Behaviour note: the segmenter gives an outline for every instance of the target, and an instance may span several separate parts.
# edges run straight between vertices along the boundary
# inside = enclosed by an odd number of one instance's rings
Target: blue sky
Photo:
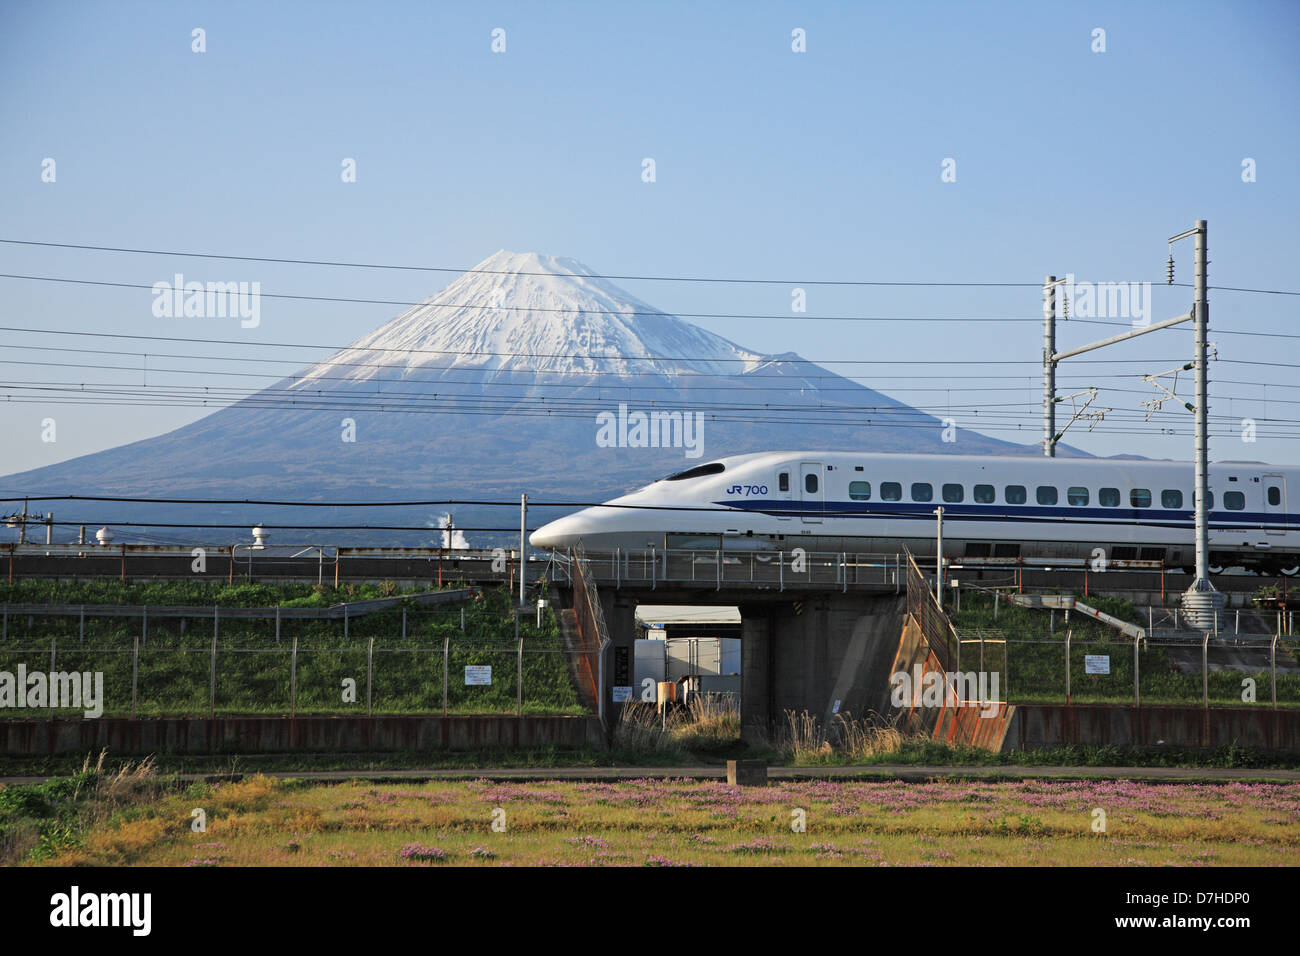
[[[1212,285],[1300,290],[1299,5],[1294,3],[1042,4],[218,4],[11,2],[0,9],[1,238],[248,255],[469,267],[501,248],[576,257],[599,273],[809,279],[1039,283],[1047,272],[1094,281],[1154,281],[1154,320],[1187,311],[1191,290],[1162,287],[1167,237],[1208,219]],[[668,312],[781,314],[785,318],[695,320],[752,349],[879,364],[837,368],[880,390],[974,428],[996,406],[1022,417],[1025,431],[989,433],[1031,443],[1039,438],[1041,295],[1037,288],[808,288],[808,315],[899,316],[898,322],[827,322],[791,314],[791,287],[626,281],[627,289]],[[320,343],[295,354],[305,364],[387,321],[398,307],[265,300],[259,328],[153,316],[149,291],[0,279],[4,327]],[[1257,443],[1241,443],[1236,426],[1212,442],[1212,456],[1300,464],[1300,341],[1226,333],[1245,331],[1296,333],[1298,297],[1212,292],[1212,413],[1259,420]],[[263,291],[417,301],[446,284],[448,275],[161,258],[0,245],[0,272],[150,284],[182,270],[188,279],[261,281]],[[1190,331],[1163,331],[1062,368],[1061,392],[1098,384],[1113,419],[1068,439],[1093,452],[1189,458],[1188,413],[1168,410],[1147,426],[1133,421],[1146,385],[1108,376],[1161,371],[1191,356]],[[0,473],[30,468],[163,432],[200,416],[200,409],[6,404],[0,398]],[[17,346],[56,345],[143,352],[141,344],[0,331],[0,382],[138,381],[137,373],[14,364],[22,360],[140,367],[143,357],[44,352]],[[1112,334],[1117,328],[1073,323],[1058,331],[1062,348]],[[1191,281],[1192,247],[1177,245],[1178,281]],[[931,317],[1011,317],[1015,322],[926,322]],[[55,416],[58,441],[43,443],[41,421]],[[356,159],[357,182],[341,182],[342,159]],[[193,28],[206,31],[206,53],[191,51]],[[806,30],[806,53],[791,51],[793,29]],[[641,181],[643,158],[656,160],[656,182]],[[493,29],[505,29],[506,52],[491,52]],[[941,163],[955,159],[956,182],[941,182]],[[56,182],[40,179],[45,158],[56,160]],[[1243,159],[1255,160],[1256,182],[1242,182]],[[1095,28],[1105,29],[1105,52],[1093,52]],[[220,355],[263,354],[228,345]]]

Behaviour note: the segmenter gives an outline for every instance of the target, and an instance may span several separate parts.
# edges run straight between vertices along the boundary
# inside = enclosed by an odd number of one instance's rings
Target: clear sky
[[[692,320],[751,349],[870,364],[833,367],[891,395],[978,429],[981,415],[1017,416],[1024,431],[989,433],[1031,443],[1041,435],[1041,279],[1049,273],[1095,282],[1153,281],[1152,320],[1187,311],[1191,289],[1162,286],[1168,237],[1208,219],[1212,285],[1300,291],[1300,3],[653,3],[175,3],[9,2],[0,8],[0,239],[468,268],[501,248],[577,257],[598,273],[790,279],[786,285],[621,281],[629,291],[671,313],[768,313],[781,318]],[[0,279],[0,326],[320,345],[287,353],[304,365],[392,318],[400,306],[265,299],[256,330],[229,319],[155,318],[149,290]],[[1247,331],[1300,335],[1300,297],[1212,291],[1213,380],[1214,457],[1300,464],[1300,339],[1226,334]],[[0,272],[150,285],[182,271],[188,280],[259,281],[263,292],[417,301],[446,284],[452,275],[129,255],[0,244]],[[0,331],[0,382],[270,383],[270,379],[222,379],[212,356],[266,355],[246,346],[192,346]],[[1078,425],[1067,440],[1095,453],[1190,458],[1190,415],[1175,407],[1143,425],[1138,404],[1152,391],[1131,376],[1162,371],[1191,357],[1191,331],[1170,330],[1062,366],[1061,393],[1096,384],[1112,414],[1092,435]],[[30,468],[163,432],[200,416],[201,409],[9,403],[0,387],[0,474]],[[792,287],[813,279],[1031,283],[1027,288],[806,286],[807,313],[792,313]],[[1061,347],[1092,341],[1123,328],[1074,322],[1059,329]],[[1176,245],[1177,281],[1192,279],[1192,245]],[[1258,442],[1242,443],[1240,418],[1256,418]],[[892,322],[817,321],[843,315],[901,318]],[[145,351],[206,355],[206,359],[144,358]],[[50,346],[122,351],[121,355],[47,351]],[[342,182],[343,160],[356,160],[356,182]],[[41,441],[47,417],[57,421],[56,441]],[[206,52],[193,52],[193,29],[203,29]],[[655,160],[655,182],[643,182],[644,159]],[[804,30],[806,52],[793,51],[793,30]],[[493,52],[493,30],[504,30],[505,52]],[[41,180],[46,159],[54,159],[55,182]]]

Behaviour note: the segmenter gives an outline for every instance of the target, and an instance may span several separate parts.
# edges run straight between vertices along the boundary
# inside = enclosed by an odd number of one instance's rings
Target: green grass
[[[893,781],[788,781],[748,789],[701,781],[664,781],[495,783],[483,781],[378,784],[354,781],[333,785],[255,777],[236,782],[135,789],[109,805],[101,787],[67,839],[54,837],[47,852],[17,858],[37,864],[106,866],[395,865],[779,866],[944,865],[1140,866],[1145,865],[1272,865],[1293,862],[1300,845],[1300,784],[936,780],[920,783]],[[190,826],[194,806],[206,810],[207,830],[196,833]]]
[[[349,619],[345,638],[343,621],[282,619],[278,643],[274,620],[220,620],[216,672],[216,713],[223,715],[289,714],[294,640],[298,643],[296,714],[362,714],[366,713],[369,641],[374,639],[372,705],[374,714],[442,713],[445,646],[447,673],[447,708],[450,713],[514,713],[517,705],[517,654],[511,596],[502,589],[489,589],[477,600],[461,607],[424,608],[405,601],[406,637],[402,636],[402,608]],[[139,618],[86,617],[84,644],[78,616],[8,615],[7,640],[0,649],[0,669],[14,672],[20,663],[32,671],[103,671],[106,716],[128,716],[131,712],[133,647],[143,628]],[[0,587],[0,603],[113,604],[245,607],[282,605],[321,606],[385,596],[396,589],[375,585],[318,589],[303,585],[236,584],[232,587],[210,582],[97,582],[60,584],[36,580]],[[136,713],[140,716],[207,715],[210,706],[213,621],[211,615],[185,619],[152,617],[140,646]],[[539,629],[532,614],[521,617],[519,632],[526,645],[522,660],[524,714],[583,714],[571,680],[554,616],[549,609]],[[493,682],[487,686],[465,686],[466,665],[491,665]],[[81,711],[65,710],[55,715],[76,716]],[[51,669],[51,641],[57,650]]]

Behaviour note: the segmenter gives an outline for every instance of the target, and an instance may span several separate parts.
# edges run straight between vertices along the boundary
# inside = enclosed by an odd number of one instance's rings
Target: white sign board
[[[614,703],[621,703],[633,700],[633,688],[630,686],[614,686],[612,689],[612,699]]]
[[[478,686],[489,685],[492,683],[491,674],[492,669],[490,665],[470,665],[465,667],[465,673],[464,682],[466,686]]]
[[[1110,659],[1109,655],[1085,655],[1084,660],[1086,674],[1110,675]]]

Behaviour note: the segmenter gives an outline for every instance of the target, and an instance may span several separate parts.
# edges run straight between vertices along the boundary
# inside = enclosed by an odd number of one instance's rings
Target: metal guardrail
[[[731,552],[723,550],[674,549],[669,550],[650,549],[634,551],[617,550],[600,552],[582,551],[588,578],[603,586],[656,588],[684,584],[721,590],[725,587],[753,587],[780,590],[814,587],[848,592],[852,588],[902,591],[902,555],[896,554],[790,551],[766,552]],[[553,563],[558,577],[572,584],[572,557],[558,556]]]

